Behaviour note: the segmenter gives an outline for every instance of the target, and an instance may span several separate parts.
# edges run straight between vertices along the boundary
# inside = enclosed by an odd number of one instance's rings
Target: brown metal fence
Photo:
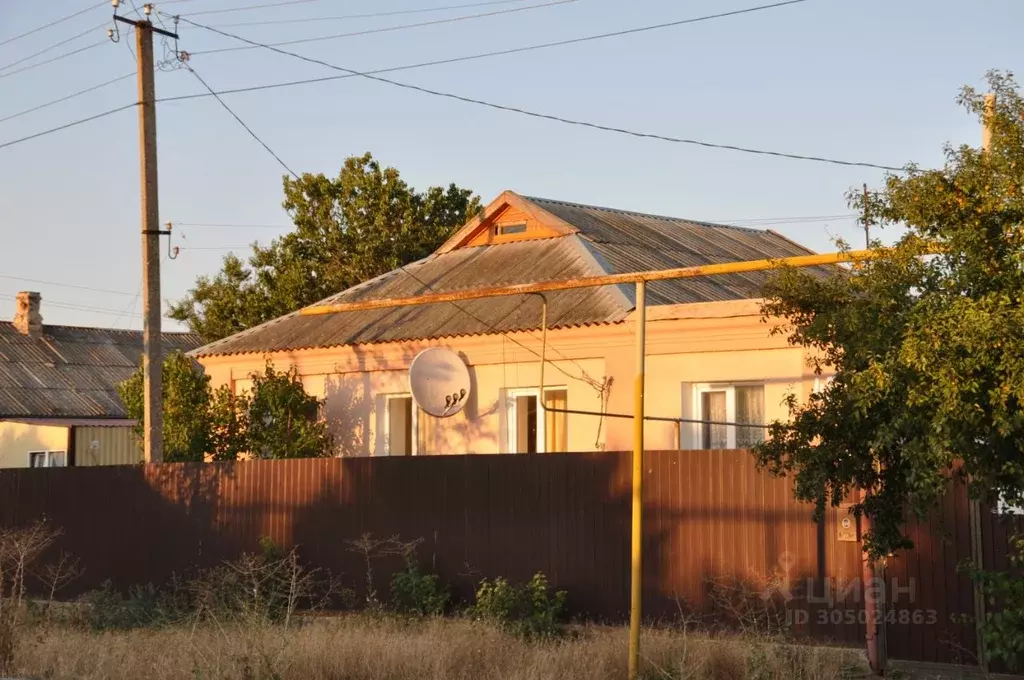
[[[557,588],[568,590],[572,612],[610,622],[628,618],[630,454],[586,453],[539,456],[466,455],[401,458],[360,458],[0,471],[0,526],[20,525],[43,517],[64,530],[60,547],[81,559],[86,571],[75,587],[81,592],[110,579],[116,586],[163,581],[256,549],[265,535],[281,546],[298,545],[304,561],[340,573],[356,589],[364,578],[364,563],[346,544],[364,534],[424,539],[418,554],[465,598],[481,575],[523,580],[542,570]],[[742,583],[783,603],[794,630],[819,640],[860,645],[864,637],[859,543],[838,540],[842,509],[830,509],[822,523],[814,523],[810,506],[794,501],[790,481],[760,474],[746,451],[649,451],[645,473],[644,604],[646,617],[666,621],[711,610],[722,593]],[[888,641],[890,657],[927,661],[967,660],[976,643],[973,625],[958,620],[974,612],[970,581],[956,571],[956,563],[971,555],[966,494],[955,488],[934,516],[909,526],[918,548],[889,563]],[[1005,555],[1005,532],[995,537],[990,526],[990,564]],[[380,585],[397,563],[378,564]]]

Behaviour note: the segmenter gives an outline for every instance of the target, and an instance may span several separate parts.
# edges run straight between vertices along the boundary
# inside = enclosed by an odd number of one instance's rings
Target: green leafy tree
[[[775,473],[794,475],[796,497],[816,503],[819,515],[828,504],[838,504],[857,488],[867,490],[867,498],[854,509],[871,519],[865,546],[874,558],[911,545],[901,530],[907,507],[922,514],[943,494],[950,474],[971,480],[971,493],[990,501],[1000,496],[1019,503],[1024,481],[1024,185],[1024,104],[1012,75],[992,71],[987,78],[997,103],[989,119],[992,133],[989,153],[969,146],[946,147],[943,167],[931,171],[908,165],[906,173],[887,176],[884,187],[864,200],[852,191],[850,199],[870,222],[904,226],[905,233],[883,257],[826,279],[806,271],[786,270],[768,288],[763,312],[767,318],[785,318],[787,325],[774,330],[788,334],[791,342],[814,350],[820,368],[827,364],[835,369],[835,378],[805,403],[790,399],[791,423],[773,423],[770,439],[754,451],[760,463]],[[984,97],[969,87],[962,90],[959,102],[981,120],[986,119]]]
[[[410,262],[426,257],[480,210],[480,201],[470,191],[451,184],[447,187],[434,186],[421,193],[402,180],[396,168],[384,168],[368,153],[347,158],[337,178],[307,173],[298,179],[284,178],[284,204],[296,228],[265,247],[255,244],[247,263],[232,254],[225,257],[221,271],[213,277],[200,277],[187,296],[171,306],[170,315],[210,342],[287,313]]]
[[[213,391],[209,409],[210,439],[210,455],[213,461],[230,461],[237,460],[248,452],[249,400],[248,395],[235,395],[229,386],[223,385]]]
[[[211,397],[209,378],[193,360],[180,352],[175,352],[166,357],[163,364],[162,394],[163,398],[163,437],[164,461],[169,462],[202,461],[211,444],[209,412]],[[143,374],[141,366],[131,377],[118,386],[118,391],[129,417],[138,421],[134,429],[140,441],[143,436],[144,399],[143,388]]]
[[[249,449],[256,457],[277,459],[288,458],[323,457],[332,455],[332,440],[326,432],[326,424],[319,416],[320,400],[306,393],[302,383],[294,369],[287,372],[279,372],[268,362],[264,372],[252,374],[252,386],[248,406],[248,439]]]

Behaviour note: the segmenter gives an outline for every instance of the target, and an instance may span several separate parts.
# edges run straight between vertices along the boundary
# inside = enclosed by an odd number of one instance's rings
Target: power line
[[[61,54],[47,60],[28,65],[21,68],[10,71],[4,73],[0,73],[0,79],[37,68],[75,55],[105,45],[109,44],[109,40],[105,40]]]
[[[280,225],[258,224],[237,224],[215,223],[195,223],[173,222],[175,227],[219,228],[245,228],[290,229],[295,225]]]
[[[490,0],[486,2],[478,2],[465,4],[403,10],[397,10],[382,12],[314,17],[290,19],[281,19],[214,24],[218,27],[231,27],[290,24],[371,18],[434,12],[457,9],[465,9],[477,7],[519,3],[527,0]]]
[[[71,99],[94,91],[131,77],[135,75],[134,71],[112,79],[48,102],[7,116],[0,119],[0,123],[2,123],[26,114],[30,113],[58,104]]]
[[[93,292],[110,294],[128,296],[133,294],[124,291],[92,287],[75,284],[70,284],[38,279],[5,275],[0,275],[0,279],[19,281],[30,283],[83,290]]]
[[[20,39],[36,33],[86,13],[93,10],[108,5],[107,0],[104,0],[98,4],[92,5],[79,11],[53,21],[48,22],[38,27],[0,42],[0,47]]]
[[[33,134],[5,142],[0,144],[0,149],[12,146],[27,141],[44,136],[88,122],[95,120],[138,106],[138,102],[133,102],[128,104],[77,120]]]
[[[0,148],[4,148],[50,134],[86,123],[110,116],[129,109],[133,109],[138,106],[138,101],[133,101],[115,109],[111,109],[100,114],[83,118],[39,132],[0,143]]]
[[[240,118],[206,82],[186,61],[184,64],[186,69],[196,77],[199,81],[216,99],[220,104],[248,133],[253,138],[290,174],[295,178],[299,180],[299,175],[292,170],[244,121]]]
[[[282,1],[268,3],[229,8],[206,10],[191,13],[191,16],[218,14],[261,9],[310,3],[319,0],[280,0]]]
[[[445,24],[514,13],[527,11],[575,2],[578,0],[554,0],[539,4],[447,18],[401,25],[328,35],[310,38],[306,38],[270,43],[266,46],[285,46],[310,43],[366,35],[390,32],[422,27]],[[260,45],[248,45],[250,46],[229,47],[191,52],[192,56],[257,49]],[[803,2],[807,0],[790,0]],[[183,22],[188,18],[182,17]]]
[[[134,313],[130,313],[118,310],[80,305],[58,301],[48,300],[46,303],[47,306],[51,307],[104,314],[108,314],[117,316],[121,316],[127,314],[131,316],[141,316],[141,314]],[[2,298],[8,300],[17,301],[16,296],[3,295]]]
[[[4,66],[0,67],[0,71],[5,71],[16,65],[23,63],[43,54],[87,35],[105,26],[106,22],[92,27],[63,40],[53,44],[45,48],[8,64]]]
[[[862,167],[894,171],[902,171],[897,167],[872,163],[834,159],[824,157],[766,150],[651,133],[639,132],[622,128],[532,111],[447,92],[436,90],[334,65],[327,62],[298,54],[201,24],[186,18],[180,19],[194,26],[259,47],[308,62],[318,64],[335,70],[417,92],[546,120],[641,138],[653,139],[673,143],[736,151],[744,153],[825,163],[843,166]],[[787,0],[783,2],[661,25],[675,25],[746,13],[800,3],[808,0]],[[639,29],[632,29],[618,34],[635,32]]]

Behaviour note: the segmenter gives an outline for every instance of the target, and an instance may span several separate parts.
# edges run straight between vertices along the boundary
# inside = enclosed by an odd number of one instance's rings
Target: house
[[[113,329],[42,325],[40,293],[22,292],[17,295],[17,310],[13,322],[0,322],[0,468],[78,466],[138,463],[143,455],[132,431],[135,421],[129,420],[117,393],[117,385],[139,368],[143,345],[141,332]],[[163,346],[166,352],[193,350],[202,343],[197,335],[185,333],[164,333]]]
[[[632,447],[632,421],[612,414],[633,414],[635,287],[623,285],[548,292],[545,385],[540,384],[542,298],[533,294],[309,316],[297,311],[195,350],[214,386],[227,384],[237,393],[248,389],[248,376],[269,361],[281,368],[295,367],[307,390],[325,400],[323,412],[341,455],[380,455],[627,450]],[[429,257],[331,296],[321,304],[367,300],[618,273],[808,254],[808,250],[776,233],[523,196],[506,190]],[[790,391],[806,397],[818,381],[803,348],[791,346],[761,321],[759,296],[769,273],[753,272],[655,282],[648,284],[646,395],[646,446],[651,449],[746,447],[763,437],[763,423],[787,416],[783,400]],[[441,420],[419,411],[410,395],[407,369],[420,351],[439,345],[458,353],[468,367],[472,388],[461,413]]]

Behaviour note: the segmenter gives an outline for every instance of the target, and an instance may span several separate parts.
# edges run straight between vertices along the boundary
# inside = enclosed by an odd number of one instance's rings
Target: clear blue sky
[[[941,163],[943,142],[978,143],[979,125],[955,105],[956,90],[965,83],[980,85],[987,68],[1015,69],[1024,58],[1024,1],[812,0],[798,5],[582,44],[397,73],[398,80],[543,112],[643,131],[745,146],[893,165]],[[229,104],[295,171],[336,174],[345,156],[370,151],[416,187],[453,182],[474,189],[487,202],[502,190],[704,220],[848,214],[843,193],[850,187],[878,183],[881,171],[786,160],[632,138],[499,112],[355,78],[226,97]],[[139,328],[140,249],[137,113],[130,110],[0,151],[0,318],[11,318],[16,290],[40,290],[46,322]],[[281,203],[281,167],[211,97],[158,106],[161,220],[177,222],[288,225]],[[286,47],[354,70],[367,70],[587,35],[754,6],[759,0],[579,0],[554,6],[433,26]],[[127,39],[25,72],[0,78],[0,118],[135,70]],[[332,70],[261,50],[194,56],[193,66],[216,89],[330,75]],[[165,301],[181,297],[199,274],[216,272],[225,248],[271,239],[280,229],[181,228],[190,247],[176,261],[163,260]],[[280,41],[542,4],[545,0],[367,19],[226,28],[256,41]],[[292,6],[197,16],[196,21],[214,24],[438,7],[472,0],[313,0]],[[0,143],[135,101],[135,81],[130,79],[0,125]],[[93,0],[0,3],[0,41],[97,3]],[[105,6],[0,48],[0,68],[110,18]],[[829,249],[830,233],[858,244],[862,237],[851,218],[770,227],[814,249]],[[157,97],[203,91],[189,72],[158,72]],[[238,43],[182,24],[180,47],[194,52]],[[182,14],[261,3],[269,0],[190,0],[161,6]],[[106,38],[104,27],[25,64]],[[122,291],[121,295],[32,283],[11,276]],[[55,303],[111,310],[115,313],[56,307]]]

